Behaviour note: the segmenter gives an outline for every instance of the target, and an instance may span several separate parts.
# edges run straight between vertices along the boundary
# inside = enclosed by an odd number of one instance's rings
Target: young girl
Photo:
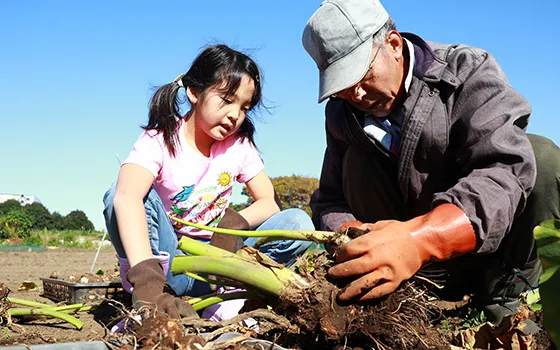
[[[238,213],[229,209],[225,220],[234,228],[281,229],[314,230],[310,217],[302,210],[292,209],[280,212],[271,182],[263,169],[263,163],[256,149],[253,138],[255,127],[248,114],[261,104],[261,79],[258,67],[251,58],[224,45],[215,45],[207,48],[197,56],[189,70],[174,81],[159,88],[151,99],[148,124],[121,167],[117,182],[104,196],[104,213],[108,232],[119,257],[123,286],[133,293],[133,301],[150,302],[173,317],[186,316],[191,309],[175,295],[202,295],[210,292],[209,286],[184,275],[173,276],[168,270],[171,259],[182,252],[177,249],[178,236],[184,235],[208,242],[213,233],[188,227],[174,226],[168,216],[175,216],[191,222],[214,226],[220,223],[231,199],[233,180],[244,183],[255,200],[252,205]],[[279,241],[263,246],[261,250],[280,263],[286,263],[306,250],[310,243],[302,241]],[[183,117],[179,113],[181,89],[185,89],[190,109]],[[253,239],[245,241],[246,245],[255,244]]]

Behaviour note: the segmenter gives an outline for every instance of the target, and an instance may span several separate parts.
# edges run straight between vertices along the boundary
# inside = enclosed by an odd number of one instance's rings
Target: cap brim
[[[320,103],[330,96],[355,84],[361,80],[367,72],[372,53],[372,47],[373,39],[370,37],[350,53],[327,67],[327,68],[319,73],[319,98],[318,102]]]

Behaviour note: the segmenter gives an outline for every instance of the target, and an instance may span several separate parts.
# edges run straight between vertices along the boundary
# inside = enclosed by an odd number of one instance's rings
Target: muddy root
[[[437,309],[429,300],[428,290],[422,285],[413,281],[406,282],[396,291],[372,304],[364,305],[339,305],[336,300],[340,289],[328,280],[326,274],[329,264],[326,253],[315,253],[313,270],[305,276],[311,281],[310,287],[304,290],[298,289],[288,289],[281,296],[281,302],[273,308],[301,328],[302,334],[299,338],[302,342],[309,341],[307,345],[300,342],[298,346],[305,348],[319,340],[332,345],[343,343],[350,345],[370,344],[380,349],[414,349],[432,348],[441,341],[439,334],[430,331],[430,323]]]

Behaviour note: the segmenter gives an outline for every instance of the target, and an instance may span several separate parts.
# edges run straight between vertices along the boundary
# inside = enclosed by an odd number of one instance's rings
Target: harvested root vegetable
[[[52,317],[60,319],[73,325],[78,329],[81,329],[84,325],[82,321],[66,313],[66,311],[73,310],[82,310],[82,304],[77,304],[67,307],[57,307],[19,299],[15,299],[12,302],[8,296],[10,289],[4,284],[0,282],[0,325],[5,324],[9,326],[13,326],[12,317],[28,318],[41,317]],[[26,308],[13,307],[15,303],[32,307]]]
[[[322,252],[309,259],[315,264],[309,273],[308,261],[300,260],[298,269],[310,283],[310,287],[304,290],[287,288],[283,291],[277,304],[272,306],[277,313],[284,316],[301,329],[300,335],[294,345],[306,348],[318,340],[334,346],[343,341],[349,345],[375,344],[377,348],[406,349],[424,349],[433,346],[437,348],[442,337],[430,327],[431,318],[437,313],[437,309],[431,302],[426,288],[418,283],[407,282],[393,293],[372,303],[363,305],[341,305],[337,303],[337,296],[340,290],[337,286],[328,281],[326,272],[330,264],[326,252]]]
[[[218,284],[222,281],[229,285],[255,292],[255,295],[265,295],[265,301],[275,313],[290,321],[290,334],[294,328],[299,329],[299,336],[285,339],[288,346],[292,345],[299,348],[314,348],[314,344],[318,341],[333,347],[343,341],[349,345],[369,344],[377,348],[406,349],[421,349],[439,345],[442,336],[436,332],[426,337],[431,331],[430,322],[437,308],[431,303],[425,286],[412,282],[405,282],[395,292],[368,305],[340,305],[337,300],[340,288],[327,279],[327,269],[332,263],[332,257],[324,251],[310,255],[298,262],[296,272],[272,261],[261,253],[251,248],[244,248],[235,254],[183,236],[179,243],[179,248],[189,255],[174,257],[170,270],[175,274],[183,273],[199,280]],[[339,232],[303,231],[237,231],[189,225],[220,233],[240,235],[251,237],[262,237],[261,243],[279,239],[297,239],[339,245],[363,234],[362,230],[351,228]],[[205,275],[214,275],[217,280],[208,280]]]
[[[4,283],[0,283],[0,325],[9,324],[11,323],[11,319],[9,314],[8,311],[10,304],[8,297],[10,290]]]
[[[145,348],[151,349],[154,348],[167,350],[168,349],[202,349],[206,343],[202,337],[197,335],[183,335],[182,328],[175,320],[171,319],[168,315],[160,313],[142,320],[142,324],[136,329],[136,337],[139,343]]]

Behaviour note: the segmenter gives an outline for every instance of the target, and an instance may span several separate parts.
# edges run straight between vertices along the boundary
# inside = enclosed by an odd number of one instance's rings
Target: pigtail
[[[165,145],[166,145],[171,156],[175,156],[177,151],[177,146],[179,142],[178,127],[177,118],[181,118],[179,106],[182,102],[179,97],[179,92],[180,86],[178,82],[182,79],[182,75],[176,81],[164,85],[157,89],[150,101],[149,110],[149,120],[147,125],[142,128],[146,130],[156,130],[162,133]]]

